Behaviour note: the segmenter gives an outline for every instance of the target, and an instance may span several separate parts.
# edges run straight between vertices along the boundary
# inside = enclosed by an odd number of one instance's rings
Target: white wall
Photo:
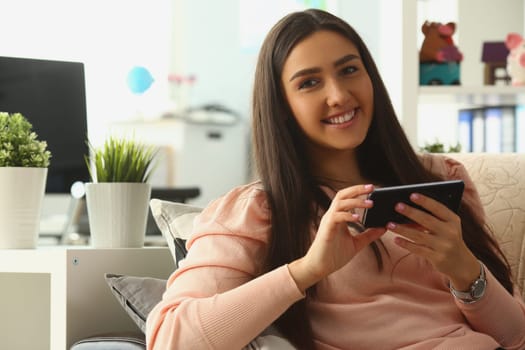
[[[472,1],[464,0],[458,0],[458,46],[465,56],[461,66],[461,80],[464,85],[483,85],[483,65],[481,61],[482,45],[483,41],[505,41],[506,35],[511,32],[516,32],[523,35],[524,25],[524,0],[505,0],[501,1],[487,0],[475,0],[475,7]]]
[[[171,22],[170,12],[171,0],[140,1],[136,0],[1,0],[0,7],[2,33],[0,37],[0,55],[85,62],[88,112],[88,125],[90,137],[97,139],[104,134],[106,123],[116,120],[135,118],[141,112],[151,110],[152,106],[160,105],[167,89],[167,81],[169,37]],[[127,72],[135,65],[145,65],[154,76],[155,82],[147,93],[141,96],[133,95],[129,90],[126,83]]]
[[[105,134],[106,126],[115,121],[144,118],[151,119],[174,107],[201,105],[207,103],[220,103],[248,117],[254,69],[258,47],[245,48],[241,31],[241,8],[257,5],[268,10],[254,21],[259,31],[265,31],[264,25],[268,28],[286,13],[302,8],[295,0],[266,0],[255,3],[250,0],[156,0],[152,1],[132,0],[3,0],[0,4],[3,28],[9,28],[0,38],[1,55],[77,61],[85,62],[87,93],[89,134],[96,145]],[[349,21],[365,39],[376,59],[379,51],[379,13],[381,0],[357,1],[327,0],[330,10]],[[151,88],[142,95],[132,95],[125,82],[127,72],[135,65],[145,65],[153,74],[155,81]],[[169,73],[196,76],[196,81],[190,89],[175,89],[175,84],[168,85],[167,77]],[[175,106],[177,94],[186,100]],[[259,21],[267,21],[261,26]]]

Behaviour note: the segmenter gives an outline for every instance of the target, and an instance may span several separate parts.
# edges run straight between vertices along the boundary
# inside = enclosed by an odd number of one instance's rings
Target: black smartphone
[[[417,192],[432,198],[446,205],[446,206],[457,214],[461,200],[464,188],[464,184],[462,180],[450,180],[448,181],[430,182],[410,185],[406,185],[378,188],[368,195],[368,199],[372,199],[375,205],[371,208],[366,208],[363,215],[362,223],[366,228],[373,227],[384,227],[389,222],[393,222],[401,224],[411,222],[408,218],[396,212],[394,208],[397,203],[402,202],[428,212],[428,211],[412,202],[409,198],[411,193]]]

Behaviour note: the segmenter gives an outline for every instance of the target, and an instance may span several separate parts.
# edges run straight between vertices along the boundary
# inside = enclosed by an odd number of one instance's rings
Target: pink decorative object
[[[511,84],[514,86],[521,86],[525,85],[525,42],[523,38],[520,34],[516,33],[508,33],[505,44],[509,50],[509,54],[507,57],[507,71],[511,79]]]

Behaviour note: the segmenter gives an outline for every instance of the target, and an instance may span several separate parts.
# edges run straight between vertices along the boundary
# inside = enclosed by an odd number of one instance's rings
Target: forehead
[[[285,61],[284,70],[287,66],[294,65],[292,66],[300,65],[299,69],[317,66],[326,63],[332,63],[336,60],[344,56],[351,54],[358,56],[360,55],[356,46],[351,40],[336,32],[327,30],[322,30],[313,33],[296,44],[289,54]]]

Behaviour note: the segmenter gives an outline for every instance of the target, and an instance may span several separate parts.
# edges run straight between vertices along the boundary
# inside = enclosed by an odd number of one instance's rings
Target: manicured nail
[[[413,193],[410,195],[410,199],[416,201],[420,199],[420,195],[417,193]]]
[[[404,203],[399,203],[396,205],[396,209],[400,211],[406,210],[405,209],[406,207]]]
[[[353,213],[352,216],[354,218],[359,219],[360,215],[359,217],[359,214]]]
[[[373,189],[373,185],[371,184],[367,184],[363,187],[367,190]]]
[[[387,225],[387,228],[390,229],[395,229],[397,225],[395,223],[391,222],[390,221]]]
[[[365,199],[367,200],[364,200],[364,204],[369,205],[373,205],[373,201],[369,199]]]

